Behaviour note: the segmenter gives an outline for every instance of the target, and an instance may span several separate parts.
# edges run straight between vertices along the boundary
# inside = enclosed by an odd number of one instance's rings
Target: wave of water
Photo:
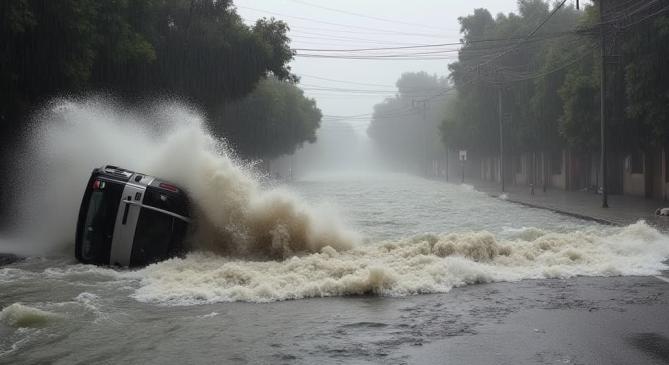
[[[22,196],[17,227],[20,244],[14,244],[13,252],[25,254],[46,254],[56,251],[71,252],[78,210],[83,190],[93,168],[110,164],[161,177],[182,185],[194,202],[196,228],[190,240],[195,247],[227,255],[281,258],[298,253],[315,252],[326,246],[339,250],[351,248],[358,240],[356,234],[346,229],[336,214],[324,209],[311,207],[285,190],[262,190],[251,168],[245,167],[233,158],[221,140],[215,138],[208,132],[203,119],[195,111],[175,103],[164,103],[140,110],[128,110],[96,99],[81,101],[60,100],[52,103],[38,114],[28,138],[29,144],[24,156],[17,165],[24,170],[17,175],[18,196]]]
[[[662,261],[669,256],[669,238],[644,223],[640,222],[624,228],[559,233],[543,232],[533,229],[531,234],[520,234],[516,239],[500,239],[487,232],[454,233],[441,235],[427,235],[375,243],[341,252],[326,248],[317,253],[280,261],[251,261],[225,258],[205,253],[194,253],[183,259],[175,259],[152,265],[140,271],[140,286],[133,295],[137,300],[172,305],[185,305],[226,301],[266,302],[289,299],[366,294],[400,296],[425,293],[443,293],[457,287],[471,284],[528,279],[563,278],[582,276],[651,275],[668,268]]]
[[[18,303],[14,303],[0,310],[0,323],[4,323],[13,327],[42,327],[47,325],[48,323],[63,318],[58,314],[54,313]]]

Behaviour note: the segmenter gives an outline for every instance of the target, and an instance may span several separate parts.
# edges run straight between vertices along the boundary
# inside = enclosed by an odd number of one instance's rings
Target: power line
[[[621,27],[619,28],[621,29],[625,29],[633,26],[652,18],[668,10],[669,10],[669,6],[664,6],[666,7],[662,8],[654,13],[653,13],[642,18],[637,21],[634,22]]]
[[[526,38],[530,38],[544,26],[554,15],[566,2],[568,0],[563,0],[558,6],[554,8],[552,12],[531,32]]]
[[[559,5],[555,7],[543,21],[532,31],[525,37],[525,41],[532,37],[535,34],[546,24],[561,7],[565,4],[567,0],[563,0]],[[507,50],[502,52],[481,64],[479,66],[485,65],[496,59],[505,55],[518,48],[523,43],[522,39],[519,43],[513,46]]]
[[[301,0],[290,0],[290,1],[314,7],[334,12],[356,16],[369,19],[396,24],[402,24],[412,26],[425,28],[430,29],[434,29],[442,31],[451,31],[451,29],[446,29],[423,24],[413,23],[390,19],[347,11],[314,4]]]
[[[312,18],[297,16],[286,14],[265,10],[244,6],[237,5],[237,8],[240,8],[268,14],[307,21],[322,24],[332,25],[349,29],[353,28],[356,29],[379,31],[388,34],[413,35],[420,36],[443,38],[443,36],[432,33],[413,33],[403,32],[392,30],[375,28],[351,25],[352,24],[344,24],[325,21]]]
[[[428,55],[422,56],[390,55],[371,56],[357,56],[335,55],[304,54],[296,54],[295,57],[312,58],[336,59],[359,60],[382,60],[393,61],[398,60],[407,61],[430,60],[452,60],[457,58],[457,55],[453,55],[448,57],[444,56],[432,56]]]
[[[459,42],[455,42],[453,43],[424,44],[407,46],[389,47],[364,48],[342,49],[319,49],[299,48],[295,48],[292,50],[298,51],[321,52],[356,52],[367,51],[390,50],[412,49],[423,48],[431,48],[444,46],[463,45]]]
[[[518,40],[527,40],[527,37],[510,37],[506,38],[485,39],[475,40],[470,40],[466,42],[434,43],[435,44],[419,44],[391,47],[376,47],[364,48],[342,49],[327,49],[305,48],[295,48],[294,51],[325,52],[359,52],[366,51],[389,50],[416,49],[419,48],[430,48],[448,46],[462,46],[470,44],[480,43],[503,42],[508,42]],[[542,40],[557,37],[561,37],[569,34],[573,34],[573,32],[556,32],[558,33],[549,34],[538,40]]]
[[[586,53],[563,65],[549,71],[544,72],[525,77],[521,77],[514,79],[506,80],[504,81],[513,82],[526,81],[543,77],[553,73],[557,72],[577,63],[592,54]]]
[[[387,93],[391,93],[393,94],[401,92],[397,89],[393,90],[358,89],[333,87],[318,85],[304,84],[300,84],[300,88],[307,90],[333,91],[352,92],[364,92]],[[403,89],[403,91],[410,93],[422,92],[435,91],[440,91],[445,90],[450,88],[437,87],[433,88],[415,88]]]
[[[368,31],[362,30],[341,29],[341,28],[334,29],[330,28],[314,27],[307,26],[300,24],[291,24],[291,30],[294,31],[306,32],[303,30],[311,31],[334,32],[338,34],[345,33],[359,35],[372,35],[376,36],[381,35],[391,35],[394,37],[400,36],[413,37],[438,38],[444,38],[446,35],[431,33],[414,33],[391,30],[380,29]],[[459,32],[455,33],[456,40],[459,36]]]
[[[392,87],[396,87],[395,85],[387,84],[362,83],[358,82],[343,80],[334,79],[311,75],[305,74],[301,74],[298,76],[303,77],[301,76],[317,79],[328,81],[343,83],[350,84],[366,86],[373,86]]]

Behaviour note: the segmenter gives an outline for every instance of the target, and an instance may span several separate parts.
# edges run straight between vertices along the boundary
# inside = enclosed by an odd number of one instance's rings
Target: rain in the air
[[[669,0],[364,0],[2,0],[0,8],[0,364],[669,364]]]

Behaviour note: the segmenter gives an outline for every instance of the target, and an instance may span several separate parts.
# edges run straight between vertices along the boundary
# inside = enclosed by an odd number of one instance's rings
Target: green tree
[[[270,75],[279,79],[295,81],[288,64],[294,55],[289,45],[288,26],[281,21],[262,19],[249,28],[235,11],[231,0],[67,0],[57,1],[35,0],[8,0],[0,3],[0,59],[1,63],[0,76],[0,118],[5,145],[16,137],[30,109],[39,103],[59,94],[75,95],[92,91],[111,92],[130,101],[146,96],[165,95],[186,98],[199,105],[209,114],[221,103],[249,94],[259,81]]]
[[[662,146],[669,146],[669,73],[668,69],[669,51],[667,44],[669,44],[669,16],[664,15],[651,20],[647,23],[642,23],[626,31],[623,49],[625,62],[625,89],[627,100],[626,115],[631,119],[640,139],[639,144],[652,144]]]
[[[561,34],[568,30],[572,30],[579,21],[580,13],[572,7],[567,7],[558,12],[528,40],[522,40],[548,17],[552,10],[548,2],[537,0],[518,1],[518,14],[499,14],[494,18],[486,9],[476,9],[472,15],[460,18],[463,47],[459,53],[458,61],[449,65],[452,80],[458,91],[457,99],[450,107],[441,128],[444,143],[448,146],[471,150],[474,154],[487,155],[496,154],[499,150],[499,93],[501,93],[506,149],[511,152],[521,152],[558,148],[562,141],[558,126],[564,113],[563,104],[557,93],[571,67],[577,67],[580,62],[577,44],[581,40],[575,35]]]
[[[211,122],[212,129],[218,134],[224,136],[229,144],[244,157],[265,160],[292,153],[305,142],[316,142],[316,131],[320,125],[322,115],[316,104],[315,100],[305,97],[302,90],[292,83],[279,80],[274,77],[269,77],[259,83],[253,92],[240,100],[230,102],[220,105],[216,110]]]

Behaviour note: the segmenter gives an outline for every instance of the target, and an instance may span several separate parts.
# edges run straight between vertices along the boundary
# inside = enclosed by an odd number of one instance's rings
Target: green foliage
[[[600,122],[599,106],[600,104],[600,95],[598,81],[590,74],[586,74],[580,70],[569,73],[559,91],[560,96],[564,102],[564,114],[561,118],[560,131],[563,136],[565,136],[570,145],[587,149],[593,149],[599,146]]]
[[[651,21],[648,27],[637,27],[628,32],[623,47],[625,62],[625,84],[627,100],[627,106],[626,111],[627,117],[634,121],[637,128],[643,134],[641,143],[646,142],[657,145],[669,145],[669,50],[667,46],[669,42],[669,16],[662,16]]]
[[[550,11],[549,3],[541,0],[520,0],[518,14],[500,14],[494,19],[486,9],[478,9],[471,15],[460,19],[464,45],[456,62],[450,65],[451,77],[458,90],[458,98],[450,106],[441,127],[444,143],[455,148],[466,148],[482,154],[497,154],[499,134],[496,87],[503,85],[502,98],[507,148],[519,152],[534,150],[557,150],[567,146],[577,150],[588,151],[596,150],[600,144],[600,90],[601,58],[599,32],[590,35],[573,33],[541,40],[541,35],[588,28],[601,22],[596,6],[588,6],[580,13],[569,7],[560,10],[535,36],[538,40],[524,43],[522,47],[508,51],[513,41],[478,41],[486,39],[500,39],[526,36]],[[611,24],[606,32],[610,43],[615,27],[616,37],[622,45],[621,67],[609,62],[607,70],[610,85],[607,89],[608,127],[613,149],[621,151],[637,150],[649,145],[666,146],[669,142],[669,51],[669,17],[664,14],[635,22],[631,28],[624,28],[625,18],[618,24]]]
[[[252,27],[245,25],[235,10],[231,0],[5,0],[0,3],[0,117],[0,128],[4,143],[17,136],[30,109],[50,97],[61,94],[75,95],[93,91],[111,92],[131,101],[154,95],[165,95],[185,98],[201,106],[208,115],[218,121],[224,119],[218,113],[224,104],[247,95],[261,82],[260,90],[243,102],[249,111],[256,112],[264,108],[277,113],[276,120],[266,116],[253,121],[226,122],[216,126],[215,130],[225,136],[231,133],[242,136],[248,127],[278,138],[259,141],[246,138],[227,137],[244,152],[256,156],[271,156],[289,151],[304,140],[312,140],[321,115],[314,102],[305,98],[295,86],[282,83],[278,80],[297,81],[288,64],[294,55],[290,47],[287,24],[273,19],[260,19]],[[271,142],[272,146],[259,152],[249,147]],[[250,100],[260,103],[252,108]],[[269,75],[273,79],[263,82]]]
[[[548,35],[572,29],[578,23],[580,14],[571,6],[560,11],[533,36],[540,40],[527,42],[518,47],[518,40],[530,33],[548,16],[552,9],[548,2],[540,0],[520,0],[518,14],[499,14],[494,19],[486,9],[476,9],[472,15],[460,18],[464,46],[459,53],[459,61],[449,65],[452,79],[458,90],[457,99],[449,108],[441,127],[443,143],[455,149],[467,149],[482,155],[495,154],[499,151],[499,93],[502,100],[502,116],[507,149],[518,152],[540,149],[557,149],[563,142],[559,126],[565,112],[558,91],[570,69],[579,65],[578,58],[583,48],[577,46],[582,40],[575,36],[552,37]],[[535,77],[543,73],[547,77]]]
[[[293,84],[285,81],[281,81],[274,77],[270,77],[260,82],[254,91],[243,99],[221,105],[212,121],[212,127],[215,132],[226,137],[227,141],[240,153],[244,156],[257,159],[266,159],[292,153],[305,142],[316,142],[316,134],[322,115],[314,100],[304,96],[303,91]]]

